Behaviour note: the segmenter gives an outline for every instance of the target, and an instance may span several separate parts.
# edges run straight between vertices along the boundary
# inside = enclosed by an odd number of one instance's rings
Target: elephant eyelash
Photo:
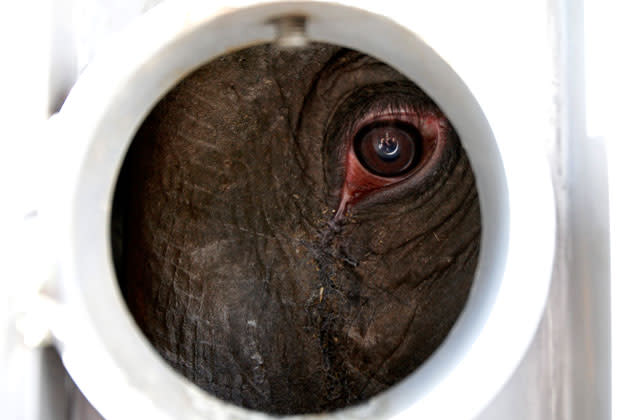
[[[386,98],[373,102],[356,110],[348,119],[353,122],[347,126],[343,136],[345,139],[356,134],[362,127],[375,121],[400,117],[407,121],[417,122],[422,113],[428,111],[427,107],[422,104],[412,102],[402,98],[390,98]]]

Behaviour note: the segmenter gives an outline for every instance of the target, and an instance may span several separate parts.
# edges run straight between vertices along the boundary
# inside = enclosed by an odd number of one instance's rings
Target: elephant
[[[339,46],[315,43],[302,48],[285,49],[269,44],[254,45],[216,58],[187,75],[156,104],[136,132],[119,175],[112,213],[112,247],[121,293],[136,324],[160,356],[180,374],[210,394],[241,407],[277,415],[330,412],[365,401],[404,379],[430,357],[445,339],[465,305],[476,270],[481,234],[480,210],[474,174],[456,132],[443,111],[420,88],[395,69],[373,57]]]

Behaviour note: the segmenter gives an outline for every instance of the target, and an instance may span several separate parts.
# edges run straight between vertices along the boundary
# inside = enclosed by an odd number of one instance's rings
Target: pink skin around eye
[[[443,115],[430,112],[419,116],[406,113],[386,115],[390,118],[394,117],[399,120],[412,123],[418,127],[423,140],[423,155],[415,170],[398,177],[383,177],[370,173],[360,162],[351,144],[353,135],[348,141],[345,166],[346,170],[344,182],[340,196],[340,201],[335,213],[334,222],[339,222],[344,218],[351,207],[366,196],[380,190],[401,182],[414,175],[428,170],[437,159],[444,145],[448,128],[448,122]],[[371,122],[367,117],[367,121],[363,121],[359,126]],[[371,120],[377,120],[373,116]]]

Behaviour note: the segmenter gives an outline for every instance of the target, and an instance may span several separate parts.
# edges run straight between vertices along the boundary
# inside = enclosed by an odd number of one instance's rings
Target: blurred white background
[[[612,407],[612,419],[617,420],[630,419],[630,399],[627,394],[630,387],[630,285],[630,139],[629,131],[630,101],[630,50],[628,46],[630,39],[630,4],[624,1],[604,0],[584,0],[586,99],[587,136],[592,137],[603,137],[607,143],[608,153],[610,208],[611,268]]]
[[[48,156],[32,139],[39,138],[45,141],[47,117],[60,105],[54,101],[60,95],[53,89],[66,89],[109,32],[123,26],[139,12],[139,2],[111,1],[108,8],[116,8],[117,21],[110,21],[106,12],[89,21],[80,15],[81,8],[67,6],[81,0],[41,0],[37,1],[5,1],[0,6],[0,42],[3,59],[0,69],[0,112],[2,147],[0,154],[0,181],[2,197],[0,208],[0,260],[2,264],[0,283],[0,344],[11,334],[7,329],[9,313],[8,287],[17,283],[26,284],[30,280],[45,276],[52,263],[46,259],[48,247],[55,245],[44,242],[38,232],[38,218],[33,215],[39,197],[43,196],[47,174],[65,162],[48,162]],[[584,0],[584,37],[586,128],[588,138],[604,138],[608,151],[610,211],[611,267],[612,363],[612,420],[630,420],[630,399],[627,395],[630,385],[630,225],[630,137],[627,132],[630,121],[630,50],[630,2],[619,0]],[[0,416],[7,400],[23,398],[14,382],[10,387],[6,379],[27,378],[30,372],[11,372],[11,365],[25,365],[17,362],[0,345]],[[71,45],[77,52],[76,56],[63,61],[64,45]],[[76,33],[89,35],[89,39],[76,37]],[[74,33],[63,31],[63,27],[74,28]],[[87,2],[92,7],[100,2]],[[53,87],[50,78],[57,78]]]

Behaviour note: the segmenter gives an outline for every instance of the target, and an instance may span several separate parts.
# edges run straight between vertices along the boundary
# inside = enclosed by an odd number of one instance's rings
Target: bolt
[[[281,48],[301,48],[307,46],[309,42],[305,32],[306,17],[302,16],[287,16],[278,18],[271,21],[276,27],[276,45]]]

